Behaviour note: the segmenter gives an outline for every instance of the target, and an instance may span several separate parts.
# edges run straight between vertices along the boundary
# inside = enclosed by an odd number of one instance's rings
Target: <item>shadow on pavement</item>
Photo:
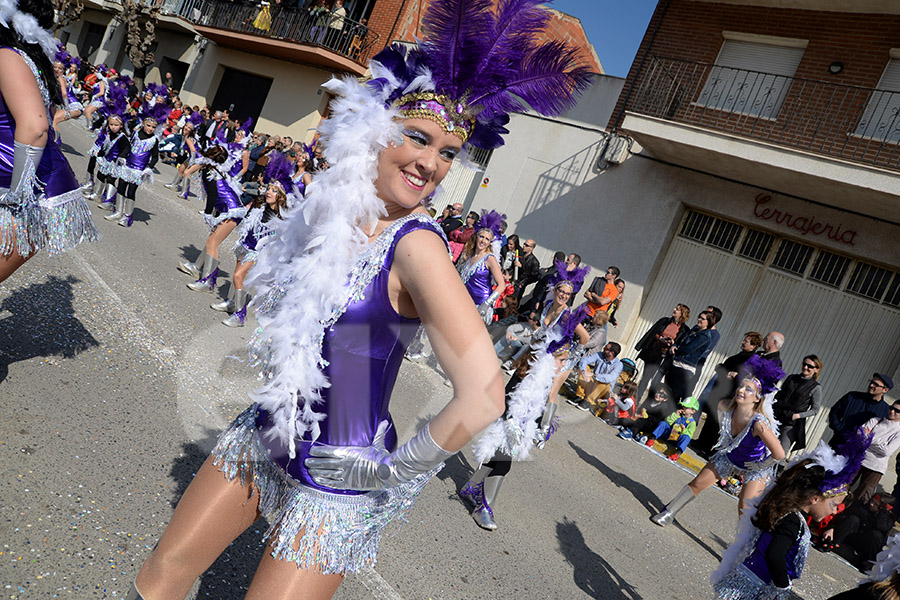
[[[600,460],[569,440],[569,444],[582,460],[598,469],[612,483],[618,487],[628,490],[648,511],[651,516],[664,508],[665,504],[648,488],[642,484],[633,480],[626,475],[613,470],[604,464]],[[721,555],[701,539],[683,527],[676,518],[674,525],[689,537],[699,546],[711,554],[717,561],[721,561]],[[716,542],[723,543],[719,538]]]
[[[81,281],[70,275],[64,278],[49,275],[44,283],[34,283],[14,291],[0,302],[0,314],[12,313],[8,316],[0,316],[0,383],[6,379],[10,364],[39,356],[61,356],[65,358],[73,358],[79,353],[89,348],[99,346],[99,343],[74,315],[73,300],[73,286]]]
[[[263,535],[268,528],[267,522],[263,519],[259,519],[230,544],[207,571],[200,578],[200,585],[196,598],[215,598],[221,600],[238,600],[243,599],[259,563],[265,547]],[[177,505],[193,478],[209,455],[203,448],[212,448],[215,444],[219,431],[208,430],[205,440],[183,444],[182,455],[175,458],[169,473],[178,485],[172,501],[173,506]]]
[[[584,537],[576,523],[563,516],[563,521],[556,524],[559,548],[568,563],[572,565],[574,583],[584,592],[592,598],[632,600],[638,600],[642,598],[633,587],[619,575],[604,558],[591,550],[585,542]]]

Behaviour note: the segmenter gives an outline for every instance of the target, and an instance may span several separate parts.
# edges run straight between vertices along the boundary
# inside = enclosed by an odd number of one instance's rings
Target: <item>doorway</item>
[[[224,72],[211,106],[212,110],[229,110],[232,118],[242,122],[251,117],[256,124],[261,113],[273,81],[272,79],[224,67]]]

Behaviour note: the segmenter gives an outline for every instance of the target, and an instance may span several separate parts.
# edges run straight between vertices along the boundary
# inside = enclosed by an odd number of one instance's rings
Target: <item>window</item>
[[[850,262],[849,258],[822,250],[820,250],[810,274],[809,278],[813,279],[834,287],[839,287],[848,268]]]
[[[783,239],[779,247],[772,265],[773,267],[790,272],[802,275],[806,269],[814,249],[810,246],[789,240]]]
[[[734,250],[742,229],[741,225],[716,218],[707,241],[708,244],[730,252]]]
[[[877,266],[861,262],[858,262],[847,286],[847,291],[876,300],[880,300],[886,289],[891,276],[891,272]]]
[[[739,251],[739,255],[754,261],[764,263],[768,256],[774,241],[774,236],[765,232],[749,228]]]
[[[690,211],[682,226],[681,234],[682,236],[702,242],[704,241],[715,218],[714,217],[693,211]]]
[[[787,46],[731,39],[725,39],[715,66],[711,69],[705,85],[696,103],[712,108],[774,119],[790,87],[791,80],[803,55],[805,47]]]
[[[896,307],[900,307],[900,273],[895,273],[892,283],[883,301],[887,304]]]
[[[877,89],[873,91],[855,132],[857,135],[896,143],[900,141],[900,59],[894,58],[889,61],[879,82]]]

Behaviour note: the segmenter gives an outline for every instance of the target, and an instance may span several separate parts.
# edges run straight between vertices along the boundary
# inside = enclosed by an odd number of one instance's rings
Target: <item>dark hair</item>
[[[579,254],[575,253],[572,253],[572,261],[576,266],[581,264],[582,260],[582,258]]]
[[[750,343],[754,346],[754,350],[758,349],[762,344],[762,336],[759,332],[746,332],[743,337],[749,339]]]
[[[752,517],[752,524],[762,531],[772,531],[776,523],[783,517],[795,509],[799,509],[809,503],[813,497],[823,495],[818,487],[823,480],[826,473],[824,467],[812,463],[812,459],[805,459],[783,472],[778,478],[774,486],[765,496],[760,503],[757,513]]]
[[[51,103],[55,105],[60,105],[64,104],[58,81],[54,73],[52,62],[44,53],[40,45],[27,43],[15,30],[10,23],[10,27],[0,26],[0,46],[7,46],[20,50],[34,62],[38,69],[40,78],[48,89]],[[17,9],[21,12],[33,16],[41,28],[52,32],[55,16],[53,5],[49,0],[18,0]]]
[[[713,327],[716,323],[716,317],[714,313],[710,311],[704,311],[700,313],[700,316],[705,316],[707,323],[707,329]]]
[[[512,294],[505,297],[504,301],[506,304],[504,309],[504,313],[502,318],[506,318],[518,315],[518,309],[519,303],[517,298]]]
[[[637,384],[632,381],[626,381],[621,385],[620,392],[620,397],[632,397],[638,389]]]
[[[711,305],[707,307],[707,312],[711,312],[715,318],[715,323],[719,323],[721,320],[723,315],[722,311],[718,308]]]
[[[803,360],[809,360],[817,366],[817,370],[813,378],[816,381],[820,375],[823,364],[821,360],[818,356],[812,354],[804,357]]]
[[[556,251],[553,256],[553,261],[555,262],[556,261],[565,262],[566,258],[566,257],[565,253],[561,251]]]
[[[615,342],[609,342],[607,345],[609,346],[615,356],[618,356],[621,351],[621,347],[619,343]]]
[[[201,155],[213,161],[222,164],[228,157],[228,152],[226,148],[220,145],[216,145],[208,149],[200,152]]]
[[[613,271],[614,275],[618,278],[620,274],[620,269],[617,267],[613,266],[609,266],[607,270],[609,271]]]
[[[470,211],[467,216],[467,218],[473,218],[477,224],[478,220],[479,222],[479,214],[474,211]]]
[[[287,207],[287,197],[283,190],[279,188],[275,188],[278,193],[278,198],[275,206],[273,210],[278,218],[282,218],[282,210]],[[266,195],[264,194],[258,196],[253,201],[251,205],[251,209],[267,206]]]

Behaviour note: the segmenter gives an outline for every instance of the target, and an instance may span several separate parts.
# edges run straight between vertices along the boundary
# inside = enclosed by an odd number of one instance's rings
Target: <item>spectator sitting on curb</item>
[[[623,439],[634,439],[639,442],[646,443],[649,434],[674,411],[670,395],[666,388],[663,386],[656,390],[654,397],[647,400],[637,412],[638,417],[633,424],[623,423],[624,427],[617,435]]]
[[[601,407],[600,400],[608,397],[613,386],[617,382],[622,369],[622,362],[617,358],[621,350],[621,346],[615,342],[609,342],[604,347],[602,351],[582,358],[578,364],[579,375],[576,396],[581,400],[575,405],[579,410],[596,412]]]
[[[694,415],[700,407],[698,401],[694,396],[689,396],[681,401],[678,409],[667,417],[664,421],[659,423],[647,440],[646,445],[651,448],[656,440],[662,438],[663,442],[673,444],[675,448],[673,453],[667,455],[673,462],[678,460],[689,444],[697,425]]]
[[[637,385],[632,381],[628,381],[622,384],[618,393],[612,395],[607,403],[605,411],[601,417],[605,422],[613,426],[620,426],[624,427],[635,423],[636,406],[634,397],[637,391]]]
[[[513,357],[519,350],[528,345],[531,341],[533,333],[537,329],[539,316],[533,312],[528,315],[526,321],[512,324],[507,328],[504,336],[495,344],[494,348],[499,359],[503,361],[502,368],[508,371],[513,370]]]

